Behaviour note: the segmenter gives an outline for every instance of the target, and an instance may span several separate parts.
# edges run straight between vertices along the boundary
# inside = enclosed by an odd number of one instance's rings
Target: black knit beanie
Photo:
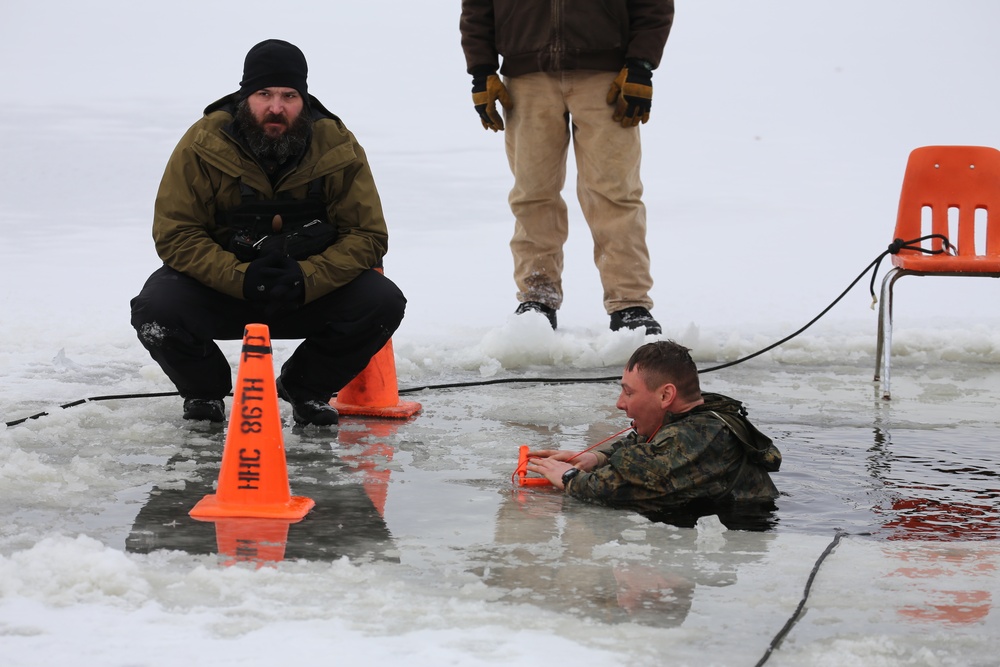
[[[305,99],[308,95],[307,82],[307,64],[303,53],[299,48],[283,40],[271,39],[259,43],[250,49],[245,58],[243,77],[240,83],[239,98],[244,99],[256,91],[270,87],[282,87],[295,88]]]

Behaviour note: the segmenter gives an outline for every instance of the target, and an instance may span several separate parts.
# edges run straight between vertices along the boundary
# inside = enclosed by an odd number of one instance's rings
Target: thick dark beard
[[[249,150],[263,164],[280,165],[286,162],[289,158],[303,154],[311,137],[312,121],[305,108],[283,134],[277,137],[269,136],[259,122],[254,118],[247,102],[244,100],[239,102],[236,113],[235,124]]]

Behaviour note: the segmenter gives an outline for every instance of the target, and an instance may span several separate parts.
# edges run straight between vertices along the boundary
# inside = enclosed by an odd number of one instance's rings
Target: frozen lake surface
[[[676,664],[753,665],[793,614],[812,570],[819,568],[805,613],[769,660],[776,664],[921,664],[992,665],[996,648],[1000,507],[994,462],[992,419],[980,418],[999,390],[1000,374],[962,363],[935,370],[901,367],[897,400],[879,400],[864,367],[782,367],[750,362],[701,377],[707,388],[744,397],[755,422],[775,438],[786,459],[775,479],[782,493],[772,527],[763,531],[728,530],[713,516],[691,528],[651,522],[633,513],[579,503],[543,488],[511,486],[518,446],[583,448],[621,429],[623,419],[610,405],[618,390],[613,383],[492,385],[416,392],[424,411],[407,421],[346,418],[335,431],[284,426],[292,493],[316,499],[317,506],[303,521],[286,526],[287,542],[276,557],[265,525],[227,527],[193,520],[186,514],[216,481],[226,429],[180,421],[177,397],[114,400],[71,407],[4,430],[0,563],[6,594],[0,598],[0,626],[21,665],[71,657],[81,642],[102,659],[132,654],[116,647],[115,620],[129,614],[147,648],[173,641],[173,630],[200,636],[189,658],[224,655],[230,642],[282,660],[267,638],[327,631],[367,653],[397,662],[415,636],[463,664],[515,663],[568,651],[599,664],[659,665],[667,653]],[[542,377],[605,377],[608,369],[549,370]],[[846,534],[821,566],[816,562],[841,532]]]

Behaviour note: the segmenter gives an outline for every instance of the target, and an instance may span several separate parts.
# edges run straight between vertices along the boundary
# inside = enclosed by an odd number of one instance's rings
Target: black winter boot
[[[280,397],[291,404],[293,409],[293,419],[296,424],[303,425],[329,426],[336,425],[339,421],[339,413],[329,402],[313,397],[297,396],[287,390],[280,376],[276,381],[277,390]]]
[[[221,399],[211,399],[189,398],[184,400],[183,407],[183,418],[187,420],[194,420],[216,422],[214,423],[223,422],[225,418],[225,412],[224,401]]]
[[[539,302],[530,301],[520,303],[514,314],[520,315],[529,312],[537,312],[542,314],[548,319],[552,329],[555,330],[557,327],[557,321],[556,310]]]
[[[660,325],[646,308],[642,307],[630,307],[612,313],[610,317],[610,330],[617,331],[623,328],[633,330],[645,327],[645,335],[657,335],[662,333],[662,329]]]

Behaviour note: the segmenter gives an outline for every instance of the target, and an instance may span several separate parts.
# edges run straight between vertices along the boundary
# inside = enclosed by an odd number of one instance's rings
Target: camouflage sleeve
[[[693,415],[685,420],[664,426],[649,443],[626,438],[616,446],[606,465],[587,473],[582,473],[572,480],[565,491],[578,499],[598,501],[611,505],[622,505],[660,507],[681,504],[700,498],[714,498],[725,492],[742,459],[742,452],[722,422],[713,418]]]
[[[616,450],[628,443],[634,442],[636,435],[633,430],[628,436],[607,444],[605,444],[593,450],[598,457],[598,461],[597,466],[600,467],[605,465]]]

